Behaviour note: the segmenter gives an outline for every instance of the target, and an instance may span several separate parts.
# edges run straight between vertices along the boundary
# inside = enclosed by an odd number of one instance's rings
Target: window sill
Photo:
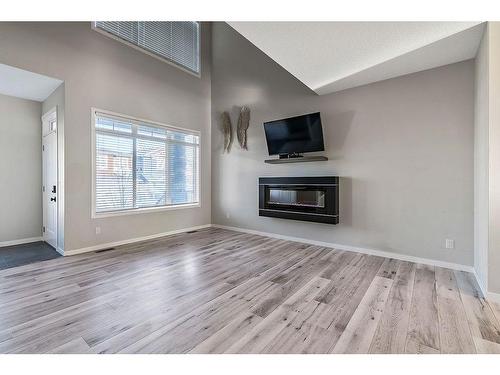
[[[182,209],[197,208],[201,207],[201,204],[199,202],[197,203],[182,204],[169,206],[153,207],[141,208],[125,210],[108,212],[104,212],[100,213],[92,212],[91,219],[97,219],[109,217],[130,215],[139,214],[155,213],[156,212],[169,211]]]

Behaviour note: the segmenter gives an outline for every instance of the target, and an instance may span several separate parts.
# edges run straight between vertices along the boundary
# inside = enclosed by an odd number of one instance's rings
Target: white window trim
[[[92,197],[91,218],[96,219],[108,217],[141,214],[192,208],[198,208],[202,207],[202,194],[201,165],[202,145],[201,132],[197,130],[189,129],[157,122],[128,115],[92,107],[91,110],[91,124],[90,128],[91,134],[91,158],[92,174],[91,179],[92,183],[91,187]],[[96,112],[114,117],[119,117],[136,122],[144,123],[145,125],[149,124],[169,129],[178,130],[199,136],[198,153],[198,202],[182,204],[163,206],[136,208],[113,211],[105,212],[96,212],[96,130],[95,125],[96,124]]]
[[[177,68],[198,78],[201,78],[202,64],[201,37],[202,39],[201,25],[199,25],[200,29],[200,32],[198,40],[199,62],[199,68],[200,72],[196,72],[192,71],[173,61],[156,54],[145,49],[130,42],[119,37],[96,26],[96,21],[91,21],[91,29],[108,37],[122,43],[139,51],[150,56]]]

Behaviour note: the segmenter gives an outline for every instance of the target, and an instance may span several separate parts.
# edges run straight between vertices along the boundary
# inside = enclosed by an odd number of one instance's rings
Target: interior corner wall
[[[42,115],[47,113],[56,107],[57,112],[57,142],[58,164],[58,191],[57,195],[58,203],[57,215],[58,219],[57,226],[58,230],[57,237],[57,243],[58,251],[62,253],[64,252],[64,240],[65,202],[64,167],[64,157],[65,153],[64,148],[64,129],[65,107],[65,95],[64,82],[42,103]]]
[[[64,129],[64,215],[64,251],[70,253],[75,250],[159,234],[211,223],[210,130],[210,23],[201,23],[201,79],[162,61],[99,33],[91,29],[91,22],[0,22],[0,63],[64,80],[65,102]],[[201,207],[91,219],[91,107],[99,108],[167,124],[201,131]],[[102,232],[96,235],[96,226],[100,226]]]
[[[474,213],[474,61],[470,60],[335,93],[319,97],[225,23],[213,23],[212,32],[212,223],[342,245],[372,249],[470,266],[474,263],[473,217]],[[262,217],[258,217],[258,176],[309,176],[336,175],[341,176],[340,193],[340,225],[332,225]],[[328,162],[270,165],[263,162],[268,157],[262,122],[315,111],[321,111]],[[241,150],[235,141],[230,154],[223,154],[219,120],[221,111],[231,111],[233,127],[237,122],[237,109],[246,104],[251,110],[251,120],[248,132],[248,151]],[[445,249],[446,238],[455,239],[455,249]]]
[[[488,288],[488,282],[489,214],[489,122],[488,87],[489,83],[488,74],[488,25],[484,28],[484,33],[477,54],[475,61],[475,109],[474,132],[474,266],[480,285],[485,292]]]
[[[42,225],[42,194],[41,190],[42,172],[42,165],[41,136],[42,132],[41,119],[41,103],[34,101],[4,95],[0,95],[0,173],[2,180],[0,187],[0,243],[29,239],[40,238]]]
[[[498,229],[500,225],[500,112],[499,108],[500,94],[500,22],[488,22],[475,60],[475,108],[474,163],[475,169],[474,184],[474,267],[483,290],[492,293],[500,293],[500,278],[498,270],[500,270],[500,233]]]

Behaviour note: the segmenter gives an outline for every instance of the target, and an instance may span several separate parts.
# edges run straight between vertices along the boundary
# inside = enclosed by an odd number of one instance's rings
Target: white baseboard
[[[473,274],[482,292],[486,299],[493,302],[500,303],[500,293],[487,292],[486,288],[481,282],[474,268],[471,266],[417,257],[401,254],[383,251],[383,250],[364,248],[345,245],[307,239],[296,237],[288,236],[242,228],[215,224],[212,224],[213,227],[269,237],[315,245],[334,248],[341,250],[349,251],[395,259],[434,266],[469,272]]]
[[[488,300],[493,302],[500,303],[500,293],[497,293],[489,292],[487,296],[487,298]]]
[[[87,252],[91,252],[117,246],[134,243],[149,240],[167,236],[185,232],[207,228],[213,226],[210,224],[186,228],[179,229],[166,232],[159,233],[152,235],[134,238],[118,241],[100,244],[88,247],[71,250],[64,250],[63,253],[64,256],[68,256],[85,253]]]
[[[56,250],[56,251],[63,256],[65,255],[64,252],[64,250],[62,248],[58,247],[54,249]]]
[[[144,241],[205,228],[212,227],[275,238],[314,245],[326,247],[389,258],[447,268],[460,271],[464,271],[472,273],[476,279],[481,290],[488,300],[495,302],[500,303],[500,294],[496,293],[487,292],[481,283],[473,267],[465,265],[418,257],[402,254],[389,252],[377,249],[359,247],[333,243],[313,240],[297,237],[282,235],[273,233],[216,224],[206,224],[204,225],[179,229],[136,238],[100,244],[88,247],[65,251],[60,248],[56,249],[61,255],[68,256],[90,252],[132,243]],[[19,240],[0,242],[0,247],[40,241],[44,240],[40,237],[34,237]]]
[[[498,293],[489,292],[488,294],[487,292],[487,299],[490,301],[500,304],[500,294]]]
[[[488,295],[487,288],[483,284],[475,269],[474,268],[472,272],[481,291],[484,297],[487,297]]]
[[[4,247],[17,245],[35,242],[43,241],[43,238],[41,237],[33,237],[29,238],[19,239],[15,240],[7,241],[0,242],[0,247]]]
[[[461,271],[475,273],[473,267],[465,265],[418,257],[384,251],[382,250],[358,247],[313,240],[296,237],[281,235],[273,233],[228,226],[213,224],[211,225],[214,227],[263,236],[304,243],[343,250],[389,258],[435,266]]]

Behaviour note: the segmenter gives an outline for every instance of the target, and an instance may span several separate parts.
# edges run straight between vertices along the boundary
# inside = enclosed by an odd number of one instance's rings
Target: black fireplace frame
[[[322,176],[320,177],[263,177],[259,178],[259,216],[288,219],[331,224],[339,224],[339,176]],[[266,201],[266,197],[270,188],[277,188],[281,187],[288,189],[295,187],[298,189],[313,189],[315,188],[324,192],[325,203],[324,207],[312,208],[308,206],[301,207],[296,205],[287,206],[283,205],[278,206]]]

